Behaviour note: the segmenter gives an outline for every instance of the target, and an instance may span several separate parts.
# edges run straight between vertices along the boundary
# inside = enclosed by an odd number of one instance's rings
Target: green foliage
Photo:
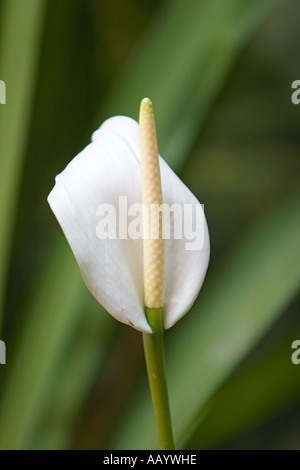
[[[7,85],[7,102],[2,108],[0,114],[0,214],[0,308],[2,312],[2,300],[6,283],[5,278],[11,245],[11,238],[15,219],[18,193],[30,123],[40,40],[41,29],[45,4],[44,0],[36,2],[30,1],[21,5],[18,0],[6,1],[2,5],[0,25],[0,62],[1,78]]]
[[[295,365],[290,360],[289,348],[294,337],[299,337],[300,332],[296,331],[288,336],[277,345],[271,347],[258,358],[234,374],[210,399],[206,408],[206,412],[195,432],[186,445],[187,449],[205,449],[214,446],[239,432],[248,428],[254,423],[259,422],[277,412],[294,401],[298,397],[300,382],[300,377],[295,369]]]
[[[119,86],[115,91],[108,109],[111,114],[122,113],[136,118],[139,101],[145,96],[150,96],[155,108],[156,120],[160,150],[172,168],[179,169],[193,145],[200,128],[238,53],[266,15],[272,3],[268,0],[260,0],[239,2],[235,0],[224,2],[217,0],[190,0],[188,9],[183,1],[171,2],[149,32],[143,45],[133,57],[120,82]]]
[[[205,204],[212,242],[212,258],[207,281],[192,312],[168,333],[167,364],[172,413],[178,447],[206,448],[220,445],[229,438],[292,405],[300,386],[295,365],[291,366],[289,341],[272,336],[272,327],[294,299],[300,282],[299,264],[296,257],[299,241],[299,198],[295,191],[299,148],[297,111],[290,102],[289,91],[293,65],[287,58],[289,51],[296,61],[298,25],[292,22],[300,8],[289,0],[272,12],[273,0],[195,0],[185,1],[127,2],[86,2],[82,0],[4,0],[0,6],[0,78],[7,84],[7,104],[0,107],[0,303],[6,290],[3,338],[7,344],[7,366],[0,366],[0,449],[92,447],[131,448],[156,447],[151,403],[144,374],[137,376],[142,364],[141,348],[136,336],[118,325],[91,297],[84,285],[75,262],[46,202],[55,175],[87,142],[88,137],[101,120],[114,114],[124,114],[137,118],[139,99],[149,95],[155,107],[160,152],[175,170],[181,170],[185,182]],[[108,392],[106,407],[112,414],[99,413],[98,428],[108,429],[99,433],[91,416],[98,415],[100,390],[118,390],[118,395]],[[273,344],[267,351],[254,348],[269,333]],[[273,55],[273,45],[284,30],[287,43]],[[277,202],[284,194],[286,203]],[[291,321],[283,316],[284,326]],[[248,236],[240,234],[241,225]]]

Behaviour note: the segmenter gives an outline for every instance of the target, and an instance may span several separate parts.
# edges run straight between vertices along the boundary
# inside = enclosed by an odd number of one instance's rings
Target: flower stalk
[[[147,368],[148,377],[150,388],[155,419],[158,444],[160,450],[175,450],[173,435],[166,379],[165,369],[164,346],[164,330],[161,322],[160,325],[158,319],[162,319],[162,309],[152,309],[146,308],[146,315],[150,323],[150,317],[154,323],[152,322],[153,334],[143,333],[143,342]],[[152,310],[160,310],[160,312],[155,312]]]
[[[148,376],[157,431],[158,442],[160,450],[174,450],[174,444],[165,371],[163,309],[164,297],[165,259],[165,248],[162,233],[162,214],[160,209],[163,202],[162,195],[161,180],[155,123],[152,103],[148,98],[144,98],[140,104],[139,129],[141,164],[142,198],[143,206],[143,243],[144,277],[145,311],[147,320],[153,333],[143,333],[143,340]]]

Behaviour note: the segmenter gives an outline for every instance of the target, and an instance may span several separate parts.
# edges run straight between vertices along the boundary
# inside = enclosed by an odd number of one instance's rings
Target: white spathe
[[[87,286],[94,296],[110,314],[120,321],[142,331],[151,332],[144,311],[143,258],[143,241],[139,239],[110,239],[102,240],[97,237],[96,228],[99,221],[97,210],[100,204],[110,204],[114,206],[118,215],[119,196],[127,196],[128,206],[137,203],[141,204],[141,185],[138,123],[129,117],[117,116],[106,120],[92,136],[92,142],[72,160],[56,178],[56,183],[48,198],[50,206],[62,228],[76,258]],[[204,246],[199,250],[186,250],[186,239],[165,239],[165,301],[163,310],[164,324],[165,328],[169,328],[189,310],[197,297],[205,276],[209,260],[209,235],[204,216]],[[199,205],[195,197],[160,156],[160,164],[163,199],[164,204],[188,204]]]

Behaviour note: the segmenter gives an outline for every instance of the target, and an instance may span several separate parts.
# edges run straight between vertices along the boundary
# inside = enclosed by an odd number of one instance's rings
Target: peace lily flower
[[[166,329],[172,326],[191,308],[203,283],[209,260],[209,235],[202,207],[194,196],[160,156],[158,158],[152,104],[147,98],[141,102],[140,125],[130,117],[118,116],[106,120],[92,136],[92,142],[74,158],[56,178],[56,183],[48,198],[49,203],[73,251],[87,286],[96,299],[115,318],[143,332],[151,333],[144,306],[155,309],[163,307],[163,322]],[[196,210],[189,214],[189,222],[197,227],[197,216],[201,210],[203,242],[200,248],[190,250],[185,236],[162,239],[161,220],[156,230],[156,237],[145,239],[117,235],[117,230],[109,237],[99,237],[99,223],[103,222],[105,208],[119,208],[115,228],[121,229],[124,224],[129,226],[141,202],[148,208],[152,203],[163,204],[170,208],[175,204],[177,208],[191,207]],[[143,214],[143,226],[152,218]],[[126,207],[124,201],[126,195]]]

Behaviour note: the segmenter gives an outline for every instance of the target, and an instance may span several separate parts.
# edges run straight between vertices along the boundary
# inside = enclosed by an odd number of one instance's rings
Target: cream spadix
[[[115,228],[119,230],[124,220],[124,205],[120,206],[120,200],[126,198],[127,220],[130,227],[135,210],[142,201],[141,164],[140,155],[139,124],[129,117],[117,116],[106,120],[93,135],[91,143],[76,156],[56,178],[56,184],[47,199],[73,251],[87,286],[93,295],[106,310],[118,320],[144,332],[151,332],[144,310],[144,285],[143,238],[121,237],[116,229],[117,236],[100,238],[97,229],[106,209],[112,208],[111,216],[116,215]],[[159,157],[160,176],[163,202],[171,215],[171,226],[164,243],[165,259],[164,296],[161,292],[163,303],[163,320],[165,328],[169,328],[189,310],[194,302],[203,283],[209,260],[209,235],[202,207],[195,197],[170,168],[163,159]],[[202,235],[201,247],[197,245],[193,248],[193,241],[183,228],[180,238],[179,221],[184,225],[188,223],[195,229],[188,232],[196,235],[201,229]],[[182,210],[181,218],[175,218],[174,213]],[[199,215],[201,220],[200,227],[198,223]]]
[[[141,172],[142,204],[143,204],[143,246],[145,306],[151,308],[159,308],[164,306],[164,285],[165,263],[165,241],[162,236],[162,211],[159,210],[163,203],[159,159],[153,108],[151,101],[147,97],[141,101],[139,120],[139,125]]]

